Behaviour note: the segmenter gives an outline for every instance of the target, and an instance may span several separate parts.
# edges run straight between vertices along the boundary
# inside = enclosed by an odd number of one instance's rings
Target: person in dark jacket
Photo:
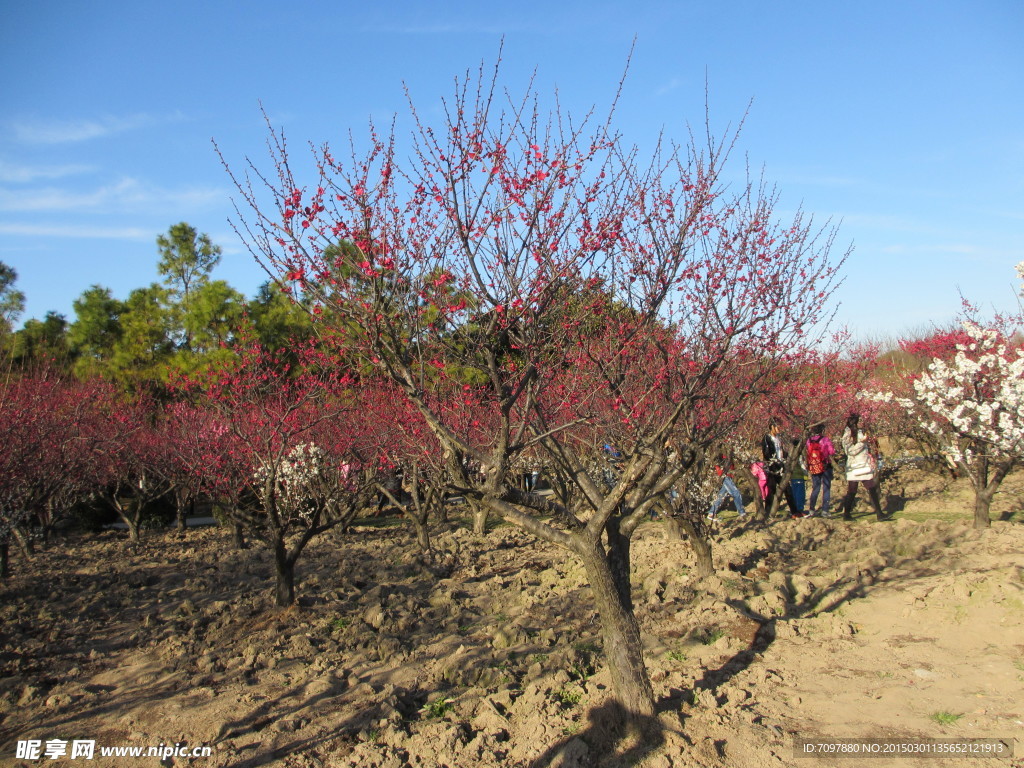
[[[767,484],[766,509],[770,511],[774,499],[777,493],[782,492],[786,503],[790,510],[791,517],[795,519],[807,516],[799,510],[789,484],[782,484],[782,479],[785,469],[786,450],[781,435],[781,430],[777,421],[773,419],[769,422],[768,431],[762,440],[762,453]]]

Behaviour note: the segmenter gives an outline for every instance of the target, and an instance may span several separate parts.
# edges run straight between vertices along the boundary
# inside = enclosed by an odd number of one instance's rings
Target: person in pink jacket
[[[806,443],[806,462],[812,485],[808,508],[811,516],[819,515],[824,518],[832,517],[829,512],[833,474],[832,458],[836,452],[835,448],[830,439],[824,435],[824,424],[817,424],[812,429],[812,433]],[[819,511],[814,508],[820,492],[821,494],[821,506]]]

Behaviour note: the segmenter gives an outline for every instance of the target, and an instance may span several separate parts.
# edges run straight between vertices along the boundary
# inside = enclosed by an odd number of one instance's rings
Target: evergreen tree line
[[[163,280],[135,289],[123,300],[114,296],[109,288],[97,283],[89,287],[73,302],[74,319],[52,310],[41,319],[28,319],[19,330],[14,327],[24,310],[25,296],[16,286],[16,270],[0,261],[0,348],[10,367],[19,370],[47,367],[74,374],[80,381],[99,376],[134,394],[160,389],[175,373],[194,373],[223,359],[241,336],[257,340],[270,349],[278,349],[309,337],[312,331],[307,311],[273,283],[264,283],[250,299],[226,282],[212,277],[223,249],[186,222],[180,222],[156,239],[158,257],[157,270]]]

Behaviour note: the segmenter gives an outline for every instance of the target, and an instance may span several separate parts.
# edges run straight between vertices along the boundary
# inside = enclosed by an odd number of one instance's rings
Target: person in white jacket
[[[851,414],[847,421],[841,440],[847,459],[846,469],[847,491],[841,503],[844,520],[852,520],[852,509],[855,502],[858,485],[862,485],[867,490],[870,502],[879,520],[885,520],[886,516],[881,509],[878,486],[875,476],[875,461],[870,451],[868,432],[859,427],[859,414]]]

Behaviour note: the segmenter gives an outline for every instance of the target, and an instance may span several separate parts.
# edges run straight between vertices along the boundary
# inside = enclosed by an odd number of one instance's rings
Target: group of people
[[[750,468],[757,478],[764,503],[769,511],[777,495],[781,494],[793,519],[814,516],[830,518],[831,491],[834,474],[834,462],[837,452],[832,442],[824,433],[824,424],[818,424],[812,429],[804,447],[805,467],[811,481],[811,491],[806,512],[799,506],[790,482],[783,482],[790,449],[783,440],[779,423],[772,419],[761,443],[762,460]],[[843,519],[851,520],[858,487],[864,487],[877,518],[882,521],[887,517],[882,510],[879,491],[877,453],[873,448],[873,440],[867,429],[861,426],[859,414],[850,414],[841,437],[841,445],[846,457],[846,491],[840,503]],[[740,518],[746,515],[741,495],[733,476],[735,468],[732,462],[723,458],[716,470],[722,479],[720,490],[707,515],[710,521],[716,520],[720,508],[727,497],[732,496]],[[799,441],[795,441],[793,448],[799,449]]]

